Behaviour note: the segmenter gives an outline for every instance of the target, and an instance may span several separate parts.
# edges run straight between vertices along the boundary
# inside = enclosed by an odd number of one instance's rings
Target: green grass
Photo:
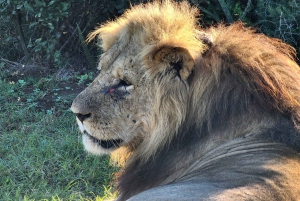
[[[81,136],[76,125],[74,116],[69,109],[72,101],[76,94],[63,95],[55,84],[51,84],[52,80],[48,79],[46,86],[51,86],[51,89],[40,88],[29,80],[35,79],[24,78],[13,82],[5,78],[6,76],[0,74],[0,200],[10,201],[27,200],[47,200],[51,201],[72,200],[101,200],[110,196],[111,185],[111,181],[116,168],[109,165],[109,161],[107,157],[99,157],[90,155],[85,152],[81,140]],[[43,103],[48,95],[53,100],[50,106]],[[70,86],[65,88],[70,90]]]

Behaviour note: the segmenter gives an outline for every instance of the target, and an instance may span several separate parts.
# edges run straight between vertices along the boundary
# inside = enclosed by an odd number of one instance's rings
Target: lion
[[[238,21],[228,26],[221,24],[203,29],[198,24],[199,11],[185,1],[179,3],[171,0],[165,0],[133,6],[120,17],[96,28],[88,37],[89,41],[96,37],[100,38],[100,45],[103,50],[98,67],[100,73],[90,85],[74,99],[71,107],[83,136],[83,145],[88,152],[99,155],[110,154],[125,162],[116,177],[117,200],[143,201],[150,200],[300,200],[300,69],[296,61],[296,52],[294,48],[277,39],[264,35]]]

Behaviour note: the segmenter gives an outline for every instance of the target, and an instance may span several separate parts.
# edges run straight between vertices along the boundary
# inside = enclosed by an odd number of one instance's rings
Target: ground
[[[0,189],[0,200],[49,200],[53,201],[64,200],[101,200],[110,195],[111,181],[116,168],[110,165],[107,157],[98,157],[90,155],[85,152],[81,142],[81,134],[76,124],[75,117],[69,109],[74,98],[81,91],[92,81],[97,72],[91,68],[85,68],[80,65],[61,68],[32,65],[28,66],[16,65],[0,61]]]

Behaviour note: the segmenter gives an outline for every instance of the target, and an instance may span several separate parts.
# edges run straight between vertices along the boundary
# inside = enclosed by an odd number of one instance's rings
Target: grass
[[[109,161],[107,157],[99,157],[90,155],[85,152],[81,140],[81,136],[76,125],[74,116],[69,109],[72,101],[76,94],[72,86],[77,86],[67,82],[63,85],[56,83],[52,78],[38,78],[28,77],[16,78],[10,77],[1,71],[0,76],[0,190],[0,200],[12,201],[25,200],[42,200],[46,201],[79,200],[95,200],[99,201],[111,196],[111,181],[116,168],[109,165]]]

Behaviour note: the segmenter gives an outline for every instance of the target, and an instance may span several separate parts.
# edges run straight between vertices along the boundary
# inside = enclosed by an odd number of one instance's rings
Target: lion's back
[[[262,186],[246,187],[231,189],[226,189],[218,187],[213,184],[209,182],[181,182],[177,183],[161,186],[145,191],[135,196],[131,197],[128,201],[189,201],[193,200],[202,201],[209,201],[232,200],[237,200],[241,201],[252,200],[268,200],[271,198],[276,198],[276,195],[273,195],[273,192],[266,188]]]
[[[178,182],[180,183],[176,183],[157,187],[151,189],[143,192],[129,199],[129,201],[141,201],[139,200],[148,201],[157,201],[161,200],[168,201],[168,200],[177,201],[199,200],[200,197],[202,201],[203,200],[209,200],[212,194],[213,194],[222,190],[222,189],[216,187],[207,182],[198,183],[196,182]]]

